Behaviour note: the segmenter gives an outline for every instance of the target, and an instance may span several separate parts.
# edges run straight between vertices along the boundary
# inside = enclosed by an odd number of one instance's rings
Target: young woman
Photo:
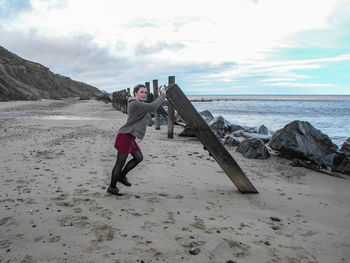
[[[144,103],[147,95],[147,90],[145,86],[139,83],[133,90],[134,97],[130,97],[128,101],[128,106],[127,110],[128,114],[128,118],[126,124],[119,129],[114,146],[118,151],[116,163],[112,171],[111,183],[106,192],[116,195],[122,195],[116,185],[118,181],[126,186],[131,186],[131,184],[126,177],[127,173],[137,166],[143,159],[143,156],[141,151],[135,140],[137,138],[142,140],[146,132],[147,122],[147,113],[155,111],[165,100],[166,94],[166,86],[161,86],[159,90],[161,95],[152,103]],[[130,153],[134,157],[127,164],[126,162],[127,158]]]

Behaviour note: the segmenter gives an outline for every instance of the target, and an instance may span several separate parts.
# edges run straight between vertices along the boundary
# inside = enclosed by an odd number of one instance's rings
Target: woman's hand
[[[159,91],[161,95],[164,94],[166,94],[167,88],[165,85],[161,85],[163,86],[160,86]]]

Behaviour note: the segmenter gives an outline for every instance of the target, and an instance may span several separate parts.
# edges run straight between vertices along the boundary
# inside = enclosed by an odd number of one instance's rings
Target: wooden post
[[[168,108],[168,138],[174,138],[174,115],[175,117],[174,106],[170,103],[169,102],[167,106]],[[168,85],[175,84],[175,76],[169,76],[168,79]]]
[[[151,99],[150,86],[150,82],[145,82],[145,85],[147,89],[147,98],[146,102],[149,102],[147,103],[151,102],[151,101],[150,97]],[[147,113],[147,120],[148,126],[152,126],[152,115],[151,113]]]
[[[126,90],[122,90],[121,93],[121,110],[123,113],[127,113],[127,101],[128,99],[127,92]]]
[[[167,94],[168,102],[174,106],[180,114],[181,116],[192,129],[197,137],[203,144],[207,150],[208,150],[230,179],[237,187],[241,193],[258,193],[258,192],[244,173],[234,159],[212,131],[208,125],[203,119],[188,99],[176,84],[171,84],[168,88]]]
[[[156,130],[160,130],[160,115],[159,108],[158,108],[155,113],[155,128]],[[153,81],[153,89],[154,99],[157,99],[158,97],[158,80],[156,79],[154,80]]]

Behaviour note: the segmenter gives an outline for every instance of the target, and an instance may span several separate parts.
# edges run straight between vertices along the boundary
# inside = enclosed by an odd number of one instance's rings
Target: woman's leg
[[[121,175],[123,168],[127,159],[128,154],[124,153],[118,151],[116,163],[112,171],[112,173],[110,187],[115,188],[118,180]]]
[[[131,185],[127,180],[126,177],[127,173],[137,166],[143,159],[143,155],[141,151],[139,151],[131,153],[133,157],[125,166],[121,173],[120,178],[117,180],[124,184],[128,186],[132,186]]]

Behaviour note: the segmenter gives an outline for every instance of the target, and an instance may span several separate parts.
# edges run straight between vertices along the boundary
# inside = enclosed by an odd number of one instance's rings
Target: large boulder
[[[241,142],[237,139],[231,136],[226,136],[226,137],[222,139],[223,144],[229,146],[238,146],[240,143]]]
[[[328,136],[312,126],[309,122],[296,120],[286,125],[281,129],[273,133],[271,140],[269,144],[272,149],[276,150],[290,158],[297,158],[309,160],[323,167],[330,166],[331,164],[332,158],[338,149],[338,146],[332,142]]]
[[[264,143],[268,143],[270,141],[271,137],[268,135],[266,135],[258,133],[251,133],[242,131],[240,134],[241,137],[248,138],[254,138],[261,139]]]
[[[227,128],[229,128],[229,132],[232,133],[238,131],[244,130],[246,129],[242,126],[238,124],[229,124],[231,125]]]
[[[221,116],[217,116],[219,117],[216,117],[208,123],[209,126],[215,133],[222,134],[228,131],[229,131],[230,127],[231,124],[225,119]]]
[[[350,175],[350,136],[344,143],[341,148],[339,152],[336,153],[334,158],[333,161],[332,167],[332,171],[341,173],[345,174]]]
[[[269,151],[262,140],[255,138],[248,138],[250,139],[246,139],[240,143],[236,151],[241,153],[241,154],[247,158],[254,159],[266,159],[270,157]]]
[[[181,137],[196,137],[196,136],[194,132],[191,128],[187,126],[188,127],[185,127],[183,131],[178,135]]]
[[[206,110],[202,111],[199,113],[203,119],[204,119],[206,123],[209,123],[212,119],[213,121],[214,117],[210,111]]]

